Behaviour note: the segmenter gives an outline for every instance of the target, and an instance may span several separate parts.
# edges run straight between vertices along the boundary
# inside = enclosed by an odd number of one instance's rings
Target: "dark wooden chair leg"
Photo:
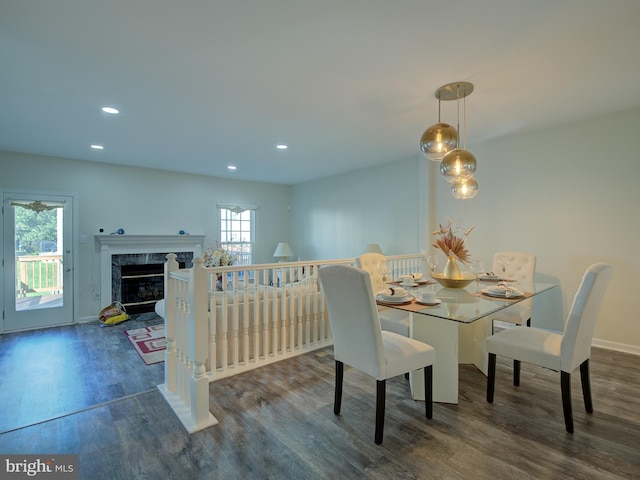
[[[425,401],[426,417],[430,419],[432,418],[433,406],[433,382],[432,380],[433,376],[433,372],[431,364],[430,366],[424,367],[424,374],[425,396]]]
[[[334,414],[339,415],[341,410],[342,389],[343,383],[344,364],[339,361],[335,361],[336,371],[335,385],[334,408]]]
[[[386,380],[377,380],[376,410],[375,444],[382,444],[384,425],[385,407],[386,385]]]
[[[488,353],[488,368],[487,391],[487,402],[492,403],[494,398],[495,379],[496,367],[496,354]]]
[[[514,386],[519,386],[520,384],[520,379],[521,361],[517,360],[514,359],[513,364],[513,382]]]
[[[565,426],[568,433],[573,433],[574,431],[572,411],[571,390],[571,375],[569,372],[561,371],[561,386],[563,409],[565,422]]]
[[[585,408],[588,413],[593,413],[593,407],[591,393],[590,383],[589,362],[589,358],[580,365],[581,380],[583,396],[584,400]]]

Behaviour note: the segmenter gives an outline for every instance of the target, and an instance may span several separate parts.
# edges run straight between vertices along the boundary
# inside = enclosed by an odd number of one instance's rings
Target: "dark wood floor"
[[[511,365],[499,358],[495,402],[490,405],[485,400],[486,379],[474,366],[460,366],[461,399],[458,405],[434,404],[433,420],[424,419],[422,403],[410,400],[408,384],[402,376],[388,381],[384,443],[378,447],[374,442],[374,380],[346,366],[342,416],[333,415],[334,360],[329,348],[210,384],[210,410],[221,423],[189,437],[154,385],[162,382],[163,364],[145,366],[121,332],[144,323],[130,321],[108,329],[89,324],[0,336],[0,453],[41,454],[77,454],[81,479],[197,479],[201,478],[286,479],[515,479],[637,479],[640,474],[640,357],[594,348],[592,358],[592,382],[595,412],[591,415],[584,413],[578,375],[573,380],[575,435],[566,434],[561,410],[558,374],[524,364],[520,388],[511,386]]]

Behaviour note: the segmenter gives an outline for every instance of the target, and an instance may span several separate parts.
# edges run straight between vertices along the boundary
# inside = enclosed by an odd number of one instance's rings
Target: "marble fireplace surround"
[[[148,263],[149,258],[153,258],[152,263],[157,263],[158,254],[165,256],[169,253],[189,252],[193,254],[193,258],[201,256],[203,249],[204,235],[95,235],[95,241],[100,251],[100,282],[101,302],[102,306],[108,306],[113,300],[113,287],[112,282],[113,256],[122,255],[136,255],[138,264]],[[149,257],[139,254],[155,254]],[[126,264],[133,264],[129,260]]]

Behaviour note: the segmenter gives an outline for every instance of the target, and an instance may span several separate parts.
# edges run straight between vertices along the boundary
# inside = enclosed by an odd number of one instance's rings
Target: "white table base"
[[[458,404],[458,364],[473,364],[487,376],[488,359],[484,343],[486,338],[491,335],[491,317],[485,317],[474,322],[467,324],[416,313],[411,313],[410,333],[411,337],[429,344],[436,350],[436,361],[433,367],[433,401],[441,403]],[[421,372],[411,372],[410,381],[412,395],[415,400],[424,400],[424,380]]]

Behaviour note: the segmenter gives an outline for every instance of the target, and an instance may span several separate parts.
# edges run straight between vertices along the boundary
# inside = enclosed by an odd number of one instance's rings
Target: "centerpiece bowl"
[[[430,276],[434,279],[444,287],[449,288],[464,288],[476,279],[475,275],[462,274],[460,278],[449,278],[445,277],[443,273],[435,273]]]

